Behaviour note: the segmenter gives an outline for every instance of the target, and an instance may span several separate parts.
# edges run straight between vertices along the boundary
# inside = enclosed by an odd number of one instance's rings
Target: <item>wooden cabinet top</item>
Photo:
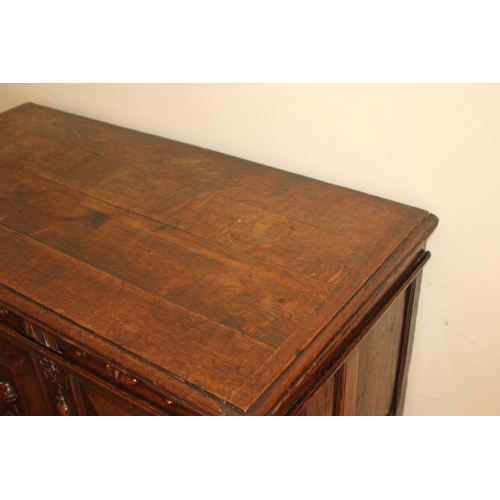
[[[420,248],[438,223],[436,217],[419,209],[186,144],[130,130],[32,104],[25,104],[0,115],[0,281],[3,299],[30,311],[33,317],[63,331],[68,336],[118,360],[129,359],[139,375],[146,376],[199,408],[223,408],[238,413],[271,408],[327,347],[347,341],[343,336],[346,324],[355,320],[357,311],[403,268],[407,259]]]

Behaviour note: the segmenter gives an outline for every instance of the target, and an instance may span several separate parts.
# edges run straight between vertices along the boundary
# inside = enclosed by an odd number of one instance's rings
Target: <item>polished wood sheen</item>
[[[420,276],[429,255],[424,245],[437,224],[437,217],[423,210],[189,145],[65,113],[30,103],[0,114],[0,413],[12,415],[379,415],[402,414],[415,325]]]

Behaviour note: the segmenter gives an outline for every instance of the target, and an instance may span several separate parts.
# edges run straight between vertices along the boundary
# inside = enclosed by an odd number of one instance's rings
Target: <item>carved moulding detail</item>
[[[25,332],[27,336],[41,344],[55,351],[58,351],[58,347],[57,342],[55,336],[51,333],[44,330],[36,325],[33,324],[27,320],[23,318],[23,327]]]
[[[6,380],[2,380],[4,381],[0,381],[0,397],[4,403],[9,404],[13,404],[19,399],[18,395],[14,390],[11,384]]]
[[[106,371],[109,376],[115,383],[126,386],[135,385],[137,381],[131,374],[121,371],[115,368],[108,364],[106,367]]]
[[[45,358],[41,358],[39,362],[43,369],[45,377],[55,383],[63,387],[64,389],[64,380],[62,375],[59,369],[52,360],[50,360],[44,357]]]
[[[38,341],[38,339],[36,335],[35,334],[35,327],[31,323],[24,319],[23,318],[22,324],[23,322],[23,327],[26,334],[31,338]]]
[[[71,416],[71,412],[64,396],[64,390],[66,386],[63,375],[59,369],[51,359],[44,358],[40,358],[39,362],[43,370],[45,378],[57,386],[57,406],[56,408],[59,415],[64,416]]]
[[[68,405],[67,404],[61,389],[59,387],[58,393],[56,398],[58,402],[57,405],[57,410],[60,416],[71,416],[71,413]]]

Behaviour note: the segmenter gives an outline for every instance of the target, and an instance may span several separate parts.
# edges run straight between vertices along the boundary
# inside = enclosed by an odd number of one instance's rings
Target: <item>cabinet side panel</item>
[[[304,407],[299,414],[303,416],[329,416],[333,415],[334,406],[335,378],[335,374],[332,374]]]
[[[407,302],[404,325],[403,340],[401,355],[400,367],[398,377],[398,383],[395,404],[395,411],[396,415],[403,416],[407,385],[407,381],[413,346],[419,297],[422,279],[422,271],[408,288],[407,297]]]
[[[334,415],[341,416],[351,416],[355,415],[356,407],[356,398],[359,356],[359,348],[356,348],[349,356],[340,369],[336,373],[334,411]]]
[[[355,415],[367,416],[392,415],[396,388],[398,384],[398,369],[400,356],[407,292],[403,292],[371,329],[358,347],[359,355],[355,411]]]

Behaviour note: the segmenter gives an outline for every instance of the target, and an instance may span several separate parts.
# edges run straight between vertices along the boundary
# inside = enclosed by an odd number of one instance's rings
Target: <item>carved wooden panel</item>
[[[120,392],[109,384],[71,365],[63,359],[34,344],[29,345],[29,341],[19,337],[17,333],[7,325],[0,324],[0,415],[53,415],[60,416],[83,415],[158,415],[166,413],[133,396]],[[119,387],[133,386],[137,381],[127,373],[110,367],[109,378],[114,380]],[[40,339],[33,338],[38,344]]]
[[[73,379],[73,384],[78,392],[81,414],[89,416],[134,416],[159,415],[160,413],[153,410],[142,405],[138,401],[104,387],[96,381],[81,377]]]
[[[37,376],[33,360],[29,349],[25,347],[22,343],[16,342],[12,336],[15,332],[5,325],[0,325],[0,414],[27,415],[45,415],[50,414],[49,408],[46,402],[41,384]]]
[[[65,369],[50,359],[45,356],[41,356],[37,354],[36,358],[42,373],[45,380],[44,384],[49,401],[53,408],[54,414],[61,416],[69,416],[76,414],[76,407]]]
[[[38,360],[39,370],[45,382],[44,387],[47,397],[55,415],[66,416],[77,415],[100,416],[123,416],[156,415],[162,413],[146,404],[142,404],[140,400],[121,392],[105,382],[71,365],[66,361],[50,355],[41,356],[40,352],[33,356]],[[117,383],[125,385],[129,383],[134,385],[128,374],[114,370],[113,374],[118,379]]]

